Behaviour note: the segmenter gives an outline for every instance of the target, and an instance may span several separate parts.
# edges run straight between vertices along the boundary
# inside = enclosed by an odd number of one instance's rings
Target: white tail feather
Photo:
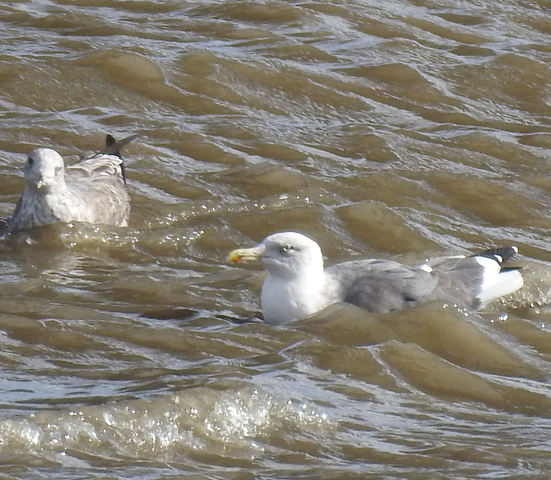
[[[479,264],[484,268],[483,279],[478,296],[477,297],[481,303],[483,305],[498,298],[512,293],[521,288],[524,283],[523,278],[519,270],[513,269],[500,271],[500,266],[498,262],[486,257],[476,257]]]

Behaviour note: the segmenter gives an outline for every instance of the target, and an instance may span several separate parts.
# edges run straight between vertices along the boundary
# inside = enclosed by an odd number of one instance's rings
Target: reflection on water
[[[40,145],[54,148],[70,161],[102,144],[106,132],[120,139],[138,131],[140,138],[124,150],[133,210],[128,228],[78,224],[50,226],[0,241],[0,458],[6,475],[21,478],[181,477],[212,478],[434,478],[547,478],[550,464],[551,360],[550,180],[549,169],[549,27],[545,2],[347,2],[135,2],[50,0],[39,2],[7,2],[0,10],[2,32],[0,166],[0,217],[10,217],[22,187],[22,169],[27,152]],[[317,239],[329,264],[361,256],[392,258],[411,264],[441,253],[464,253],[499,244],[518,244],[526,287],[476,314],[439,302],[396,314],[373,315],[351,306],[337,305],[285,328],[266,325],[260,316],[258,295],[263,276],[257,266],[227,266],[225,256],[236,246],[255,243],[274,231],[297,229]]]

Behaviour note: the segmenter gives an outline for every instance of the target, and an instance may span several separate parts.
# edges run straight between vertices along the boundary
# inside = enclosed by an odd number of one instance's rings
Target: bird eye
[[[285,254],[286,254],[290,251],[295,250],[295,249],[296,248],[291,245],[285,245],[280,247],[280,253]]]
[[[34,162],[33,158],[29,156],[27,160],[28,161],[28,165],[32,167],[34,163]]]

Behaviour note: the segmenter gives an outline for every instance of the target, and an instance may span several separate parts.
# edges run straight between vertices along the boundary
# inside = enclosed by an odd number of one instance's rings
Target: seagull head
[[[33,150],[29,155],[24,170],[24,177],[26,184],[40,191],[44,191],[48,192],[53,186],[64,182],[64,163],[62,157],[55,150],[44,148],[40,148]]]
[[[281,277],[291,278],[302,276],[323,274],[323,259],[321,249],[315,241],[302,234],[294,232],[283,232],[269,235],[257,247],[240,249],[230,252],[228,259],[234,263],[253,260],[260,260],[265,266],[269,273]]]

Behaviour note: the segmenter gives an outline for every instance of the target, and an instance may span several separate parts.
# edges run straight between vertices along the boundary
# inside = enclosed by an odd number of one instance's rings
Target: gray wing
[[[88,182],[76,181],[66,185],[71,195],[72,203],[70,207],[70,215],[72,220],[103,224],[109,224],[121,226],[127,226],[130,209],[130,200],[127,191],[118,184],[111,182]]]
[[[126,226],[130,211],[130,199],[126,187],[126,177],[124,163],[120,152],[123,147],[138,137],[136,133],[117,142],[111,135],[107,135],[104,149],[91,157],[71,166],[66,168],[66,178],[67,186],[74,197],[84,201],[86,207],[81,208],[83,213],[86,209],[86,218],[74,218],[78,220],[82,220],[97,223],[105,223]]]
[[[480,302],[477,298],[480,291],[483,280],[484,270],[474,257],[456,256],[458,257],[442,257],[431,260],[425,264],[433,269],[433,275],[437,280],[437,284],[429,299],[437,299],[469,307],[475,309],[480,307]]]
[[[66,168],[66,180],[67,188],[75,200],[74,220],[85,221],[93,223],[103,223],[126,226],[130,210],[130,201],[125,182],[122,169],[122,159],[114,155],[100,154]]]
[[[424,302],[436,300],[452,303],[475,309],[481,306],[481,297],[484,293],[485,266],[479,262],[481,256],[496,262],[503,272],[518,269],[501,267],[502,263],[512,257],[517,251],[516,247],[495,248],[472,256],[451,256],[432,259],[420,266],[407,266],[396,262],[384,260],[367,260],[342,263],[326,269],[328,280],[328,288],[327,295],[335,301],[345,301],[362,307],[372,312],[386,312],[398,310]],[[522,279],[505,275],[500,286],[493,294],[494,298],[512,292],[522,285]]]
[[[416,304],[429,298],[437,285],[437,278],[432,274],[418,267],[411,267],[391,261],[381,260],[363,260],[365,261],[348,262],[330,267],[326,271],[335,287],[340,290],[340,299],[349,303],[355,304],[372,312],[386,312],[403,309]]]
[[[510,268],[503,267],[503,263],[513,257],[519,250],[515,247],[499,247],[469,256],[442,257],[430,260],[426,265],[432,268],[435,276],[439,279],[432,298],[456,303],[476,309],[482,306],[481,297],[485,296],[488,287],[485,283],[486,267],[478,261],[482,257],[494,261],[502,273],[519,269],[514,267]],[[494,280],[495,298],[506,294],[519,288],[522,284],[521,276],[500,275]],[[517,287],[511,289],[511,281],[517,277],[520,282]]]
[[[121,158],[114,155],[102,154],[98,154],[92,157],[82,160],[73,165],[66,167],[66,174],[69,178],[86,177],[91,179],[111,177],[123,180],[122,167],[123,162]]]

